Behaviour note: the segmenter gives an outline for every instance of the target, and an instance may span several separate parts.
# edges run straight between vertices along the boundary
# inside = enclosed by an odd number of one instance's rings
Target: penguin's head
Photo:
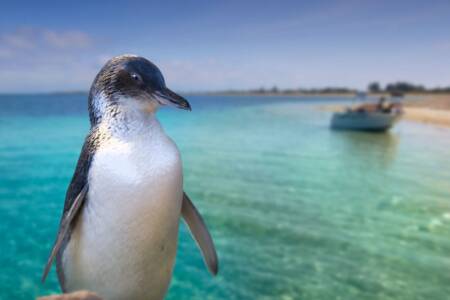
[[[133,55],[122,55],[110,59],[103,67],[97,75],[91,87],[89,98],[89,107],[91,119],[99,118],[105,106],[109,106],[113,105],[141,109],[148,112],[154,112],[159,106],[166,105],[172,106],[183,109],[191,110],[189,102],[166,87],[164,78],[157,66],[145,58]]]

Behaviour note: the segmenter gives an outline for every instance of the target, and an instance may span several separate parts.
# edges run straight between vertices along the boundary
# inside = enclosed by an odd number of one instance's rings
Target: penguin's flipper
[[[99,136],[99,131],[95,129],[90,131],[90,132],[86,138],[79,157],[75,171],[66,193],[65,201],[63,211],[57,236],[54,245],[50,254],[41,279],[44,282],[51,267],[53,261],[58,252],[64,244],[63,241],[70,234],[70,230],[87,196],[88,190],[88,183],[87,179],[90,166],[92,159],[98,145]]]
[[[88,188],[87,184],[86,184],[72,203],[71,207],[69,209],[63,216],[60,225],[59,231],[53,247],[50,254],[42,276],[41,281],[44,282],[50,270],[53,261],[60,248],[65,237],[69,229],[74,218],[84,202],[87,194]]]
[[[211,236],[202,217],[192,202],[189,198],[185,192],[183,195],[182,209],[181,212],[184,219],[190,230],[192,235],[196,241],[202,253],[205,262],[211,274],[216,275],[218,271],[218,259],[214,244]]]

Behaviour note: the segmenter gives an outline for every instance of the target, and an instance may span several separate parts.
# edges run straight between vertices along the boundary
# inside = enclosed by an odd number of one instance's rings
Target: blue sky
[[[400,80],[422,83],[430,87],[450,85],[450,1],[318,1],[164,1],[159,2],[75,1],[8,1],[3,3],[0,18],[0,92],[36,92],[70,90],[87,90],[96,73],[107,59],[117,54],[132,53],[147,57],[159,66],[165,76],[168,86],[179,91],[202,91],[234,88],[239,89],[278,86],[282,88],[337,86],[365,88],[369,81],[376,80],[383,83]]]

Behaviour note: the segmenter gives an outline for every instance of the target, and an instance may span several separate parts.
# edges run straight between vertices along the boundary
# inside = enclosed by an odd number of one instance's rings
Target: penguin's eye
[[[141,77],[137,74],[136,73],[132,73],[131,76],[134,80],[139,82],[142,81]]]

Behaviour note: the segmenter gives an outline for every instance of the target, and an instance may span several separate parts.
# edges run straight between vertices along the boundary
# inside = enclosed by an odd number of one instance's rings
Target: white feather
[[[105,114],[107,106],[107,99],[106,95],[102,92],[99,93],[93,98],[92,105],[93,103],[92,107],[94,115],[97,118],[99,118]]]
[[[82,289],[92,290],[106,299],[163,299],[171,278],[176,251],[182,197],[182,165],[177,147],[166,135],[153,115],[145,114],[142,120],[134,116],[135,123],[131,124],[127,132],[116,132],[108,121],[101,129],[111,135],[110,139],[100,145],[93,158],[88,177],[89,186],[88,199],[71,237],[63,256],[63,262],[66,290],[71,291]]]

